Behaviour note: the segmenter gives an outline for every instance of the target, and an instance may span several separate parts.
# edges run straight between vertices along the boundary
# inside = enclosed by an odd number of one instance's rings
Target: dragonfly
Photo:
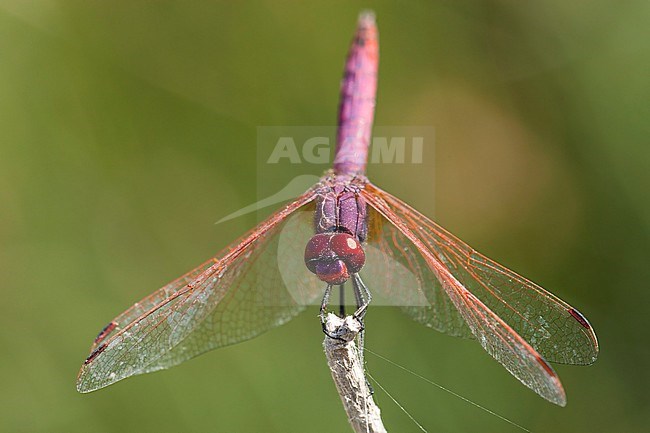
[[[375,108],[379,51],[378,30],[372,13],[361,14],[345,65],[338,116],[337,140],[333,165],[316,184],[284,206],[217,255],[138,302],[112,320],[97,336],[77,378],[77,391],[84,393],[102,388],[128,377],[169,368],[210,350],[248,340],[290,320],[311,305],[319,305],[322,324],[333,288],[354,295],[354,317],[362,323],[373,297],[395,305],[415,321],[446,334],[474,339],[519,381],[545,399],[563,407],[566,403],[566,393],[551,363],[586,365],[595,362],[599,350],[596,335],[588,320],[579,311],[536,284],[484,256],[403,201],[373,184],[365,174]],[[342,298],[340,315],[345,315]]]

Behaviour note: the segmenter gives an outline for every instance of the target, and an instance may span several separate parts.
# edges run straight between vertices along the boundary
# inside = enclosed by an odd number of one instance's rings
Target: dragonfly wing
[[[430,249],[418,235],[407,221],[397,214],[395,208],[379,195],[376,187],[368,186],[362,193],[369,204],[400,231],[422,255],[429,269],[438,281],[451,301],[483,348],[498,361],[514,376],[524,384],[544,398],[563,407],[566,403],[565,392],[555,372],[539,353],[516,332],[459,282],[444,264]]]
[[[177,292],[194,281],[203,273],[216,263],[215,259],[211,258],[191,271],[164,286],[145,298],[136,303],[118,316],[102,329],[94,341],[90,351],[91,353],[105,341],[118,333],[137,319],[164,302],[164,301],[174,297]]]
[[[313,208],[314,192],[308,192],[263,222],[240,240],[232,244],[223,255],[219,255],[137,303],[110,323],[96,339],[90,355],[84,363],[78,376],[77,389],[81,392],[88,392],[104,387],[127,377],[170,367],[212,349],[249,339],[263,332],[286,322],[305,308],[305,303],[298,302],[286,288],[279,268],[278,247],[280,237],[294,239],[297,251],[294,267],[303,266],[302,249],[312,232],[313,213],[298,211]],[[313,284],[302,288],[305,298],[320,296],[320,289]],[[284,267],[291,258],[283,257]],[[291,221],[291,231],[284,230]]]
[[[422,242],[435,259],[445,267],[462,285],[534,347],[536,351],[548,361],[569,364],[584,365],[593,363],[597,359],[598,345],[596,336],[590,324],[582,314],[568,304],[539,286],[479,253],[435,223],[398,199],[373,185],[368,185],[369,192],[381,198],[384,205],[392,211]]]
[[[420,323],[450,335],[470,338],[474,336],[463,318],[446,293],[440,282],[430,270],[425,259],[414,244],[394,225],[373,208],[368,208],[368,238],[365,246],[366,262],[361,272],[361,276],[373,295],[372,305],[391,305],[400,307],[410,317]]]
[[[562,406],[566,406],[566,395],[558,376],[552,368],[535,349],[531,346],[509,326],[487,307],[442,267],[438,267],[437,272],[451,299],[484,349],[508,370],[515,377],[528,387],[544,398],[555,404]],[[440,264],[432,264],[433,268]]]

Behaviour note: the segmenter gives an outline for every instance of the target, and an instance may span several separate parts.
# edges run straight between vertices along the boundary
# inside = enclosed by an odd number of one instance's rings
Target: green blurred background
[[[648,293],[650,246],[650,140],[650,5],[647,1],[507,2],[503,1],[381,2],[192,2],[148,1],[110,2],[1,0],[0,13],[0,430],[10,432],[315,432],[350,431],[323,356],[315,308],[286,325],[249,342],[211,352],[168,371],[137,377],[85,396],[75,392],[75,376],[97,331],[118,313],[153,290],[211,256],[256,222],[252,215],[214,226],[215,220],[257,200],[256,127],[260,125],[331,125],[335,120],[342,65],[360,8],[373,7],[379,20],[382,58],[376,123],[380,125],[428,125],[436,127],[436,156],[424,155],[428,174],[411,177],[407,166],[372,167],[368,175],[377,183],[435,219],[479,250],[543,285],[581,310],[591,320],[601,341],[601,357],[592,367],[556,366],[568,393],[568,407],[559,409],[525,389],[474,343],[440,335],[387,308],[374,308],[368,315],[367,347],[537,432],[643,431],[648,423]],[[369,355],[368,370],[431,432],[513,432],[517,429]],[[415,425],[379,390],[376,395],[390,432],[418,431]],[[292,174],[284,171],[268,181],[283,186]]]

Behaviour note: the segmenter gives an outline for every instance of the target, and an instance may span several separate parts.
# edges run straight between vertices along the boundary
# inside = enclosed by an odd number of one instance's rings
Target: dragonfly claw
[[[341,341],[346,343],[350,342],[363,333],[362,322],[357,318],[353,316],[348,316],[341,318],[331,313],[329,313],[326,320],[323,324],[323,332],[330,338]]]
[[[354,313],[352,317],[358,322],[360,328],[359,332],[361,332],[365,330],[365,326],[363,321],[363,317],[359,315],[355,314]]]
[[[347,342],[347,340],[342,337],[337,333],[335,332],[331,332],[327,329],[326,322],[322,322],[322,330],[325,335],[330,338],[333,339],[345,342]]]

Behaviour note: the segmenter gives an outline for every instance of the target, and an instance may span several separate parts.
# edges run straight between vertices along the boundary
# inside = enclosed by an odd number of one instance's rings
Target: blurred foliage
[[[260,2],[156,1],[103,2],[3,0],[0,4],[0,336],[0,430],[10,432],[349,431],[320,347],[322,337],[314,310],[255,340],[209,353],[172,370],[131,379],[87,396],[75,393],[75,375],[97,330],[131,303],[210,256],[256,222],[250,215],[218,226],[212,222],[257,199],[256,127],[262,125],[331,125],[334,121],[343,62],[359,9],[370,6],[378,13],[382,59],[376,123],[380,125],[428,125],[436,127],[436,152],[425,155],[426,175],[410,176],[408,166],[371,167],[370,178],[431,216],[435,208],[437,220],[481,251],[538,282],[586,313],[600,337],[602,356],[592,368],[557,366],[570,400],[566,408],[553,407],[517,383],[475,343],[439,335],[386,308],[371,309],[368,318],[368,347],[535,431],[641,431],[647,429],[649,360],[647,318],[650,245],[649,149],[650,125],[650,4],[646,1],[506,2],[502,1],[376,2]],[[369,371],[430,431],[517,432],[513,427],[369,355]],[[381,392],[376,393],[390,431],[418,430]],[[283,186],[292,174],[283,172],[267,180]]]

